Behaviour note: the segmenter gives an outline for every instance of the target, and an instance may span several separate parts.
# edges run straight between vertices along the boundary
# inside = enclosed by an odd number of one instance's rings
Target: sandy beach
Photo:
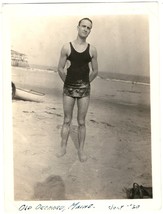
[[[149,85],[121,82],[96,78],[91,87],[91,99],[86,121],[87,131],[85,146],[85,150],[88,156],[87,162],[81,163],[78,158],[77,151],[78,144],[77,135],[76,105],[73,118],[66,156],[57,159],[56,154],[60,146],[60,134],[63,121],[62,94],[62,88],[63,84],[57,73],[32,70],[12,67],[12,79],[18,88],[37,90],[45,95],[39,97],[39,101],[31,96],[31,100],[21,97],[12,101],[13,113],[13,136],[14,158],[14,194],[15,200],[50,200],[101,199],[126,199],[125,188],[130,188],[134,182],[147,186],[152,186],[151,157],[151,141]]]

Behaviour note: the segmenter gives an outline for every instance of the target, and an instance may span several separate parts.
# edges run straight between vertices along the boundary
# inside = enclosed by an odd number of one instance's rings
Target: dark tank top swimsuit
[[[68,96],[74,97],[78,97],[78,98],[82,97],[89,96],[90,92],[89,72],[90,71],[89,67],[89,63],[91,60],[92,59],[89,53],[90,45],[89,43],[85,51],[81,52],[77,52],[74,48],[71,42],[70,41],[70,46],[71,50],[70,54],[67,59],[68,60],[69,60],[71,64],[69,68],[67,70],[67,75],[64,84],[64,94]]]

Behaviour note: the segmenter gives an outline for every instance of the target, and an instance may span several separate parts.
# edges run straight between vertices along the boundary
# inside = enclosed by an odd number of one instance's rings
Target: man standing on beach
[[[88,159],[84,151],[84,146],[86,133],[85,120],[89,104],[90,96],[90,84],[96,77],[98,73],[97,52],[95,47],[86,42],[86,40],[91,31],[92,27],[92,21],[88,18],[84,18],[79,21],[77,28],[78,31],[77,38],[73,41],[63,46],[61,52],[58,67],[58,72],[60,76],[64,83],[63,92],[63,102],[64,116],[64,120],[61,133],[62,140],[61,141],[61,149],[57,156],[58,157],[62,157],[66,152],[67,143],[69,135],[71,122],[72,118],[75,101],[77,101],[77,106],[78,110],[77,114],[78,128],[78,134],[79,146],[78,153],[79,159],[82,163]],[[68,62],[69,65],[66,73],[65,68]]]

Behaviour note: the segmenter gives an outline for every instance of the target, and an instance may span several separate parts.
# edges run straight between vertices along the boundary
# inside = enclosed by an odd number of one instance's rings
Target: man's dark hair
[[[80,26],[80,25],[83,20],[87,20],[88,21],[92,24],[93,24],[92,20],[88,18],[83,18],[79,21],[78,26]]]

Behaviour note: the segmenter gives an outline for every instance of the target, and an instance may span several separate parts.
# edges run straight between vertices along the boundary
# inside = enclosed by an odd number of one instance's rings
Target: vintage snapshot
[[[159,49],[158,37],[159,31],[158,18],[159,2],[127,3],[84,3],[26,4],[4,5],[3,10],[4,66],[4,78],[6,95],[4,112],[8,128],[5,133],[5,194],[5,209],[11,212],[42,212],[69,213],[74,212],[99,213],[119,211],[123,212],[159,210],[161,202],[161,188],[159,108]]]

